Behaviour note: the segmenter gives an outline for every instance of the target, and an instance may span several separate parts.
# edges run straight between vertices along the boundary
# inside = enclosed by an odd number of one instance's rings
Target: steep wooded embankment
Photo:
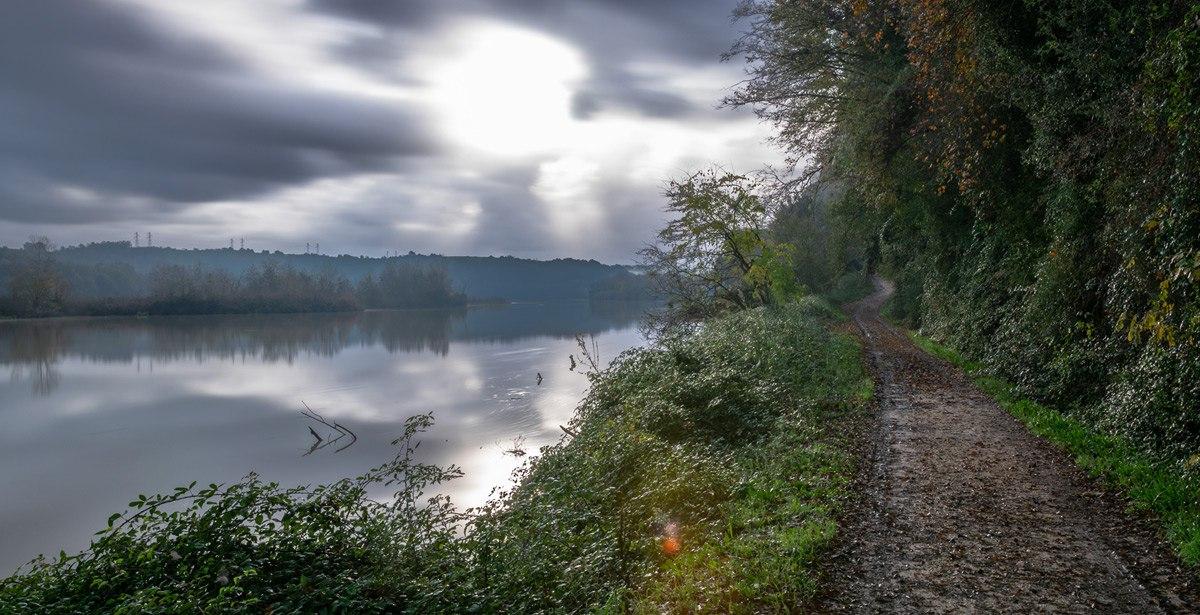
[[[747,35],[735,49],[747,56],[750,75],[730,102],[749,105],[777,124],[779,141],[813,167],[810,206],[787,208],[775,227],[799,250],[798,261],[822,264],[830,274],[873,264],[897,283],[890,316],[987,364],[1025,396],[1060,410],[1092,429],[1116,437],[1184,473],[1200,470],[1200,253],[1200,1],[1114,2],[1110,0],[1044,1],[889,0],[885,2],[756,0],[743,5]],[[1200,564],[1200,543],[1181,550],[1186,561]]]

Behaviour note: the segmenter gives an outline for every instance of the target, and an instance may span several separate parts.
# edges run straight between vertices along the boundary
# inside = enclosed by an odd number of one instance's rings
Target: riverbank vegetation
[[[324,486],[285,488],[251,476],[237,484],[183,487],[171,493],[135,498],[127,511],[113,516],[87,552],[39,562],[0,583],[0,608],[37,612],[154,612],[247,610],[281,612],[417,612],[744,611],[788,608],[811,598],[816,588],[818,557],[836,535],[836,516],[847,492],[853,463],[841,427],[855,420],[870,390],[854,340],[828,328],[837,313],[825,302],[811,297],[785,305],[755,308],[721,316],[650,347],[625,352],[606,369],[589,374],[592,386],[560,444],[545,448],[518,472],[516,485],[477,510],[458,511],[445,499],[426,495],[460,472],[421,463],[414,453],[431,416],[415,417],[399,440],[397,458],[359,477]]]
[[[60,264],[48,240],[40,238],[29,241],[20,252],[9,256],[7,292],[0,295],[0,316],[37,317],[72,315],[141,315],[332,312],[379,308],[412,308],[459,307],[467,304],[467,297],[453,288],[446,270],[403,263],[387,263],[377,272],[368,273],[355,284],[330,270],[308,272],[271,261],[249,267],[240,274],[197,266],[159,265],[144,276],[126,268],[93,266],[85,270]],[[80,280],[88,280],[98,288],[77,290]],[[104,284],[95,282],[103,273],[114,273]]]
[[[904,0],[870,3],[857,0],[751,1],[738,10],[746,33],[732,53],[747,60],[748,79],[726,102],[751,107],[778,127],[777,141],[807,166],[791,180],[798,197],[773,224],[793,238],[796,262],[817,262],[828,279],[857,266],[892,277],[898,286],[891,314],[905,325],[952,344],[994,368],[1018,392],[1181,472],[1195,474],[1200,440],[1200,234],[1200,29],[1200,6],[1193,2],[966,2],[958,0]]]
[[[670,182],[665,194],[667,200],[666,211],[671,218],[657,236],[657,241],[638,252],[649,283],[665,301],[665,309],[650,315],[649,328],[661,334],[682,330],[704,320],[734,311],[769,305],[779,305],[806,295],[811,290],[800,282],[792,244],[782,240],[769,224],[779,210],[779,199],[788,197],[777,186],[760,176],[740,175],[717,168],[709,168]]]

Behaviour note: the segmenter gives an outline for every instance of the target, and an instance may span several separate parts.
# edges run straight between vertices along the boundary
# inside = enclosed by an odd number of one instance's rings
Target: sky
[[[766,140],[770,131],[747,110],[719,108],[719,101],[744,75],[739,61],[719,62],[740,29],[730,18],[736,0],[90,0],[37,0],[0,6],[0,244],[19,245],[32,235],[46,235],[59,245],[153,234],[155,246],[220,247],[244,236],[246,248],[298,252],[319,241],[323,253],[381,255],[388,251],[551,258],[563,256],[629,263],[664,220],[662,191],[668,180],[710,165],[744,172],[783,158]]]

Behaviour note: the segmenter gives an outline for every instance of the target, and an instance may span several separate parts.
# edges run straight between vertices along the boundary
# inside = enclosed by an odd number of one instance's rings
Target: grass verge
[[[1080,467],[1126,494],[1134,508],[1151,513],[1160,520],[1168,539],[1184,564],[1200,568],[1200,482],[1175,468],[1149,458],[1118,437],[1097,432],[1067,415],[1028,399],[1021,398],[1011,384],[988,373],[983,365],[967,359],[954,350],[920,334],[909,332],[910,337],[920,348],[963,369],[981,389],[990,395],[1006,410],[1023,422],[1031,431],[1068,451]]]
[[[836,519],[850,492],[854,460],[841,425],[855,419],[872,391],[853,338],[830,330],[838,312],[812,296],[784,306],[740,312],[709,321],[694,332],[621,354],[607,369],[589,374],[592,386],[560,444],[544,448],[518,472],[514,486],[479,509],[460,511],[444,498],[424,495],[461,472],[423,463],[415,452],[431,416],[413,417],[397,440],[398,456],[363,475],[325,485],[286,488],[251,476],[234,484],[178,487],[174,492],[135,498],[126,512],[114,514],[86,552],[38,561],[0,583],[0,612],[78,613],[271,612],[435,613],[444,612],[751,612],[792,610],[815,596],[821,557],[837,533]]]

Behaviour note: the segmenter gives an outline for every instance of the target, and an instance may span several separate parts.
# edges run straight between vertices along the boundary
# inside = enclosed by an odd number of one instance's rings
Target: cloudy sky
[[[135,231],[154,233],[156,246],[218,247],[244,235],[248,247],[302,251],[305,243],[319,241],[325,253],[382,254],[386,250],[537,257],[572,256],[626,263],[660,223],[664,180],[707,164],[747,170],[780,157],[764,140],[769,131],[747,112],[716,108],[720,98],[742,75],[741,65],[717,61],[738,32],[729,15],[736,0],[37,0],[0,6],[0,244],[19,245],[30,234],[47,234],[59,244],[131,238]]]

